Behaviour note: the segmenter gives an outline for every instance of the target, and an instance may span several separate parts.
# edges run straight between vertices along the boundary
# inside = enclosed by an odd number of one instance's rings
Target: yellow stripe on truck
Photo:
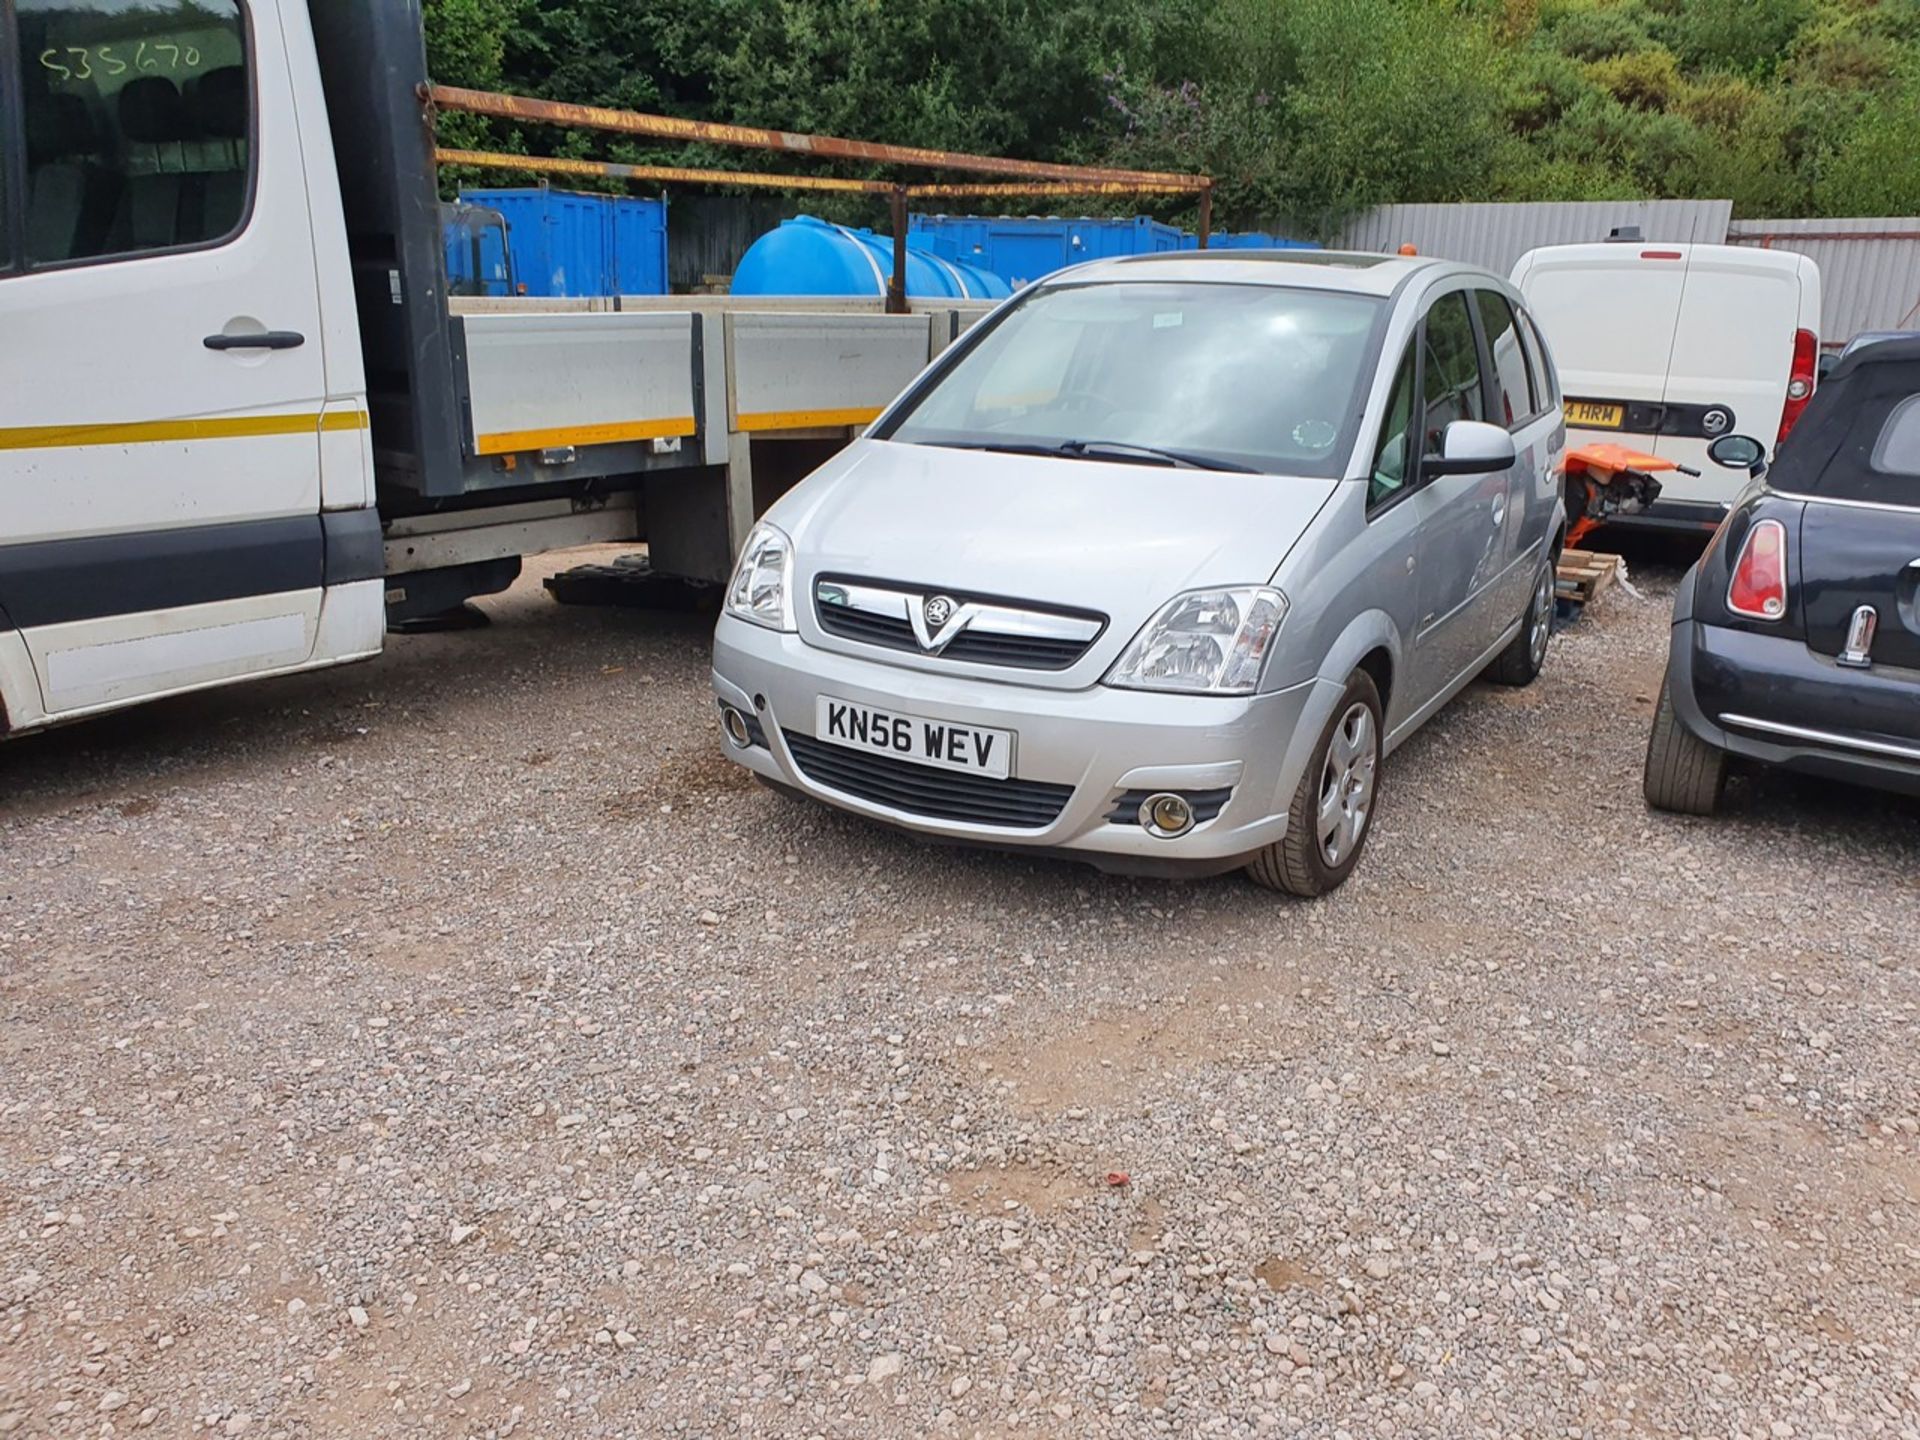
[[[621,422],[544,429],[482,434],[475,438],[475,452],[480,455],[492,455],[524,451],[607,444],[631,441],[692,436],[696,433],[696,420],[690,416],[656,420]]]
[[[190,419],[17,427],[0,427],[0,450],[91,447],[183,442],[340,431],[359,431],[368,427],[367,413],[359,410],[337,410],[325,412],[203,417]]]
[[[745,432],[848,426],[866,424],[877,418],[881,411],[880,407],[855,407],[851,408],[768,412],[741,412],[737,418],[737,430]]]

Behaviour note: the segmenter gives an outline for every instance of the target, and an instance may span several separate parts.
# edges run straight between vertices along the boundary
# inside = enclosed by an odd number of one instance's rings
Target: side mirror
[[[1708,445],[1708,456],[1718,465],[1733,469],[1744,469],[1754,476],[1762,473],[1766,467],[1766,453],[1764,445],[1754,437],[1738,434],[1728,434],[1717,438]]]
[[[1457,420],[1448,424],[1443,435],[1439,455],[1427,455],[1421,462],[1424,476],[1471,475],[1504,470],[1516,463],[1517,453],[1512,437],[1504,428],[1483,421]]]

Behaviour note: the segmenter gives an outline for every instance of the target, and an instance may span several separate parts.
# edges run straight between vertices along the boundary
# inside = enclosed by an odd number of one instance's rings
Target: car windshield
[[[1212,283],[1111,282],[1040,289],[1015,305],[877,437],[905,443],[986,448],[1337,479],[1364,404],[1374,330],[1382,302],[1373,297],[1321,290]]]

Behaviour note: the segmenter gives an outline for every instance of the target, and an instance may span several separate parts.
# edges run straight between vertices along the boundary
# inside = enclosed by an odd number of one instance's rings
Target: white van
[[[1746,477],[1706,461],[1706,445],[1723,433],[1744,433],[1773,445],[1790,431],[1816,384],[1820,306],[1819,272],[1810,258],[1787,252],[1737,246],[1659,243],[1617,239],[1602,243],[1543,247],[1523,254],[1511,274],[1548,341],[1562,380],[1570,446],[1599,439],[1621,441],[1702,472],[1697,476],[1672,471],[1661,476],[1663,497],[1645,513],[1622,523],[1715,527]]]

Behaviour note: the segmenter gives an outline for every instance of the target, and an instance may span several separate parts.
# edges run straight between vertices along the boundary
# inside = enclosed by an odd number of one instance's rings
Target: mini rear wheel
[[[1668,682],[1663,679],[1645,760],[1643,786],[1646,801],[1652,808],[1677,813],[1706,816],[1715,813],[1724,789],[1727,766],[1726,752],[1697,738],[1680,723],[1674,709]]]
[[[1382,754],[1382,711],[1376,684],[1366,672],[1354,673],[1317,743],[1291,803],[1285,837],[1262,850],[1246,868],[1250,878],[1264,887],[1306,897],[1322,895],[1344,882],[1357,863],[1364,848],[1376,806],[1378,773]]]

